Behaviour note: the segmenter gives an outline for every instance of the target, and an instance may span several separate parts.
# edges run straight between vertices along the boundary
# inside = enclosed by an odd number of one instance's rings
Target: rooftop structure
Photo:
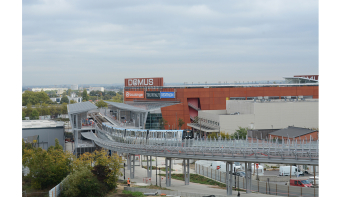
[[[319,75],[296,75],[298,76],[290,77],[283,77],[285,78],[285,82],[289,84],[299,84],[318,83]]]
[[[287,138],[291,138],[291,139],[303,136],[309,134],[311,134],[318,131],[306,128],[303,128],[291,126],[287,127],[289,128],[282,129],[269,133],[268,135],[274,136]]]
[[[38,128],[55,127],[62,127],[64,126],[64,122],[60,121],[44,120],[23,120],[22,123],[22,127],[23,129],[28,128]]]

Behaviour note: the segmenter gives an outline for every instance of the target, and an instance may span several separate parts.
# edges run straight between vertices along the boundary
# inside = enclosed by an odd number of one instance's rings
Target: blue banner
[[[173,92],[160,92],[160,98],[175,98],[175,93]]]

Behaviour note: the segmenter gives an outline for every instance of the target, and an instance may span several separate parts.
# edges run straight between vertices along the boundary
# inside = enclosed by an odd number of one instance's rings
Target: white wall
[[[255,129],[270,129],[274,128],[275,129],[285,128],[289,126],[301,127],[310,128],[319,128],[318,121],[318,102],[287,102],[273,103],[255,103],[254,107],[255,113]]]
[[[250,127],[250,124],[255,122],[255,115],[253,114],[241,114],[239,115],[220,115],[219,119],[220,125],[220,131],[223,132],[230,134],[233,134],[239,127]]]
[[[299,102],[263,102],[265,103],[245,101],[243,106],[243,101],[229,101],[229,105],[232,106],[227,112],[228,113],[240,112],[240,115],[223,115],[215,114],[215,111],[221,111],[223,110],[210,110],[210,112],[207,110],[199,111],[199,117],[205,118],[213,120],[217,120],[217,117],[220,124],[220,130],[227,133],[231,134],[235,132],[239,127],[246,127],[254,129],[278,129],[285,128],[289,126],[301,127],[310,128],[319,128],[318,119],[318,100],[313,101]],[[249,111],[253,113],[245,113]],[[237,111],[231,111],[231,109],[235,110]]]

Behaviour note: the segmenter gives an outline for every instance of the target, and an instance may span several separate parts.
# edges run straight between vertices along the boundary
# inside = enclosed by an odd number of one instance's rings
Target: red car
[[[302,179],[290,179],[290,186],[294,186],[305,187],[311,187],[312,185],[308,180]]]

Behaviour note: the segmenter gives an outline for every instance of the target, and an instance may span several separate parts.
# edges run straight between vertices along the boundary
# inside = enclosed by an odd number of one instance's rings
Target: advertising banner
[[[175,92],[160,92],[160,98],[175,98]]]
[[[146,98],[149,99],[160,99],[160,91],[147,91],[146,94]]]
[[[125,91],[125,98],[144,98],[144,91]]]

